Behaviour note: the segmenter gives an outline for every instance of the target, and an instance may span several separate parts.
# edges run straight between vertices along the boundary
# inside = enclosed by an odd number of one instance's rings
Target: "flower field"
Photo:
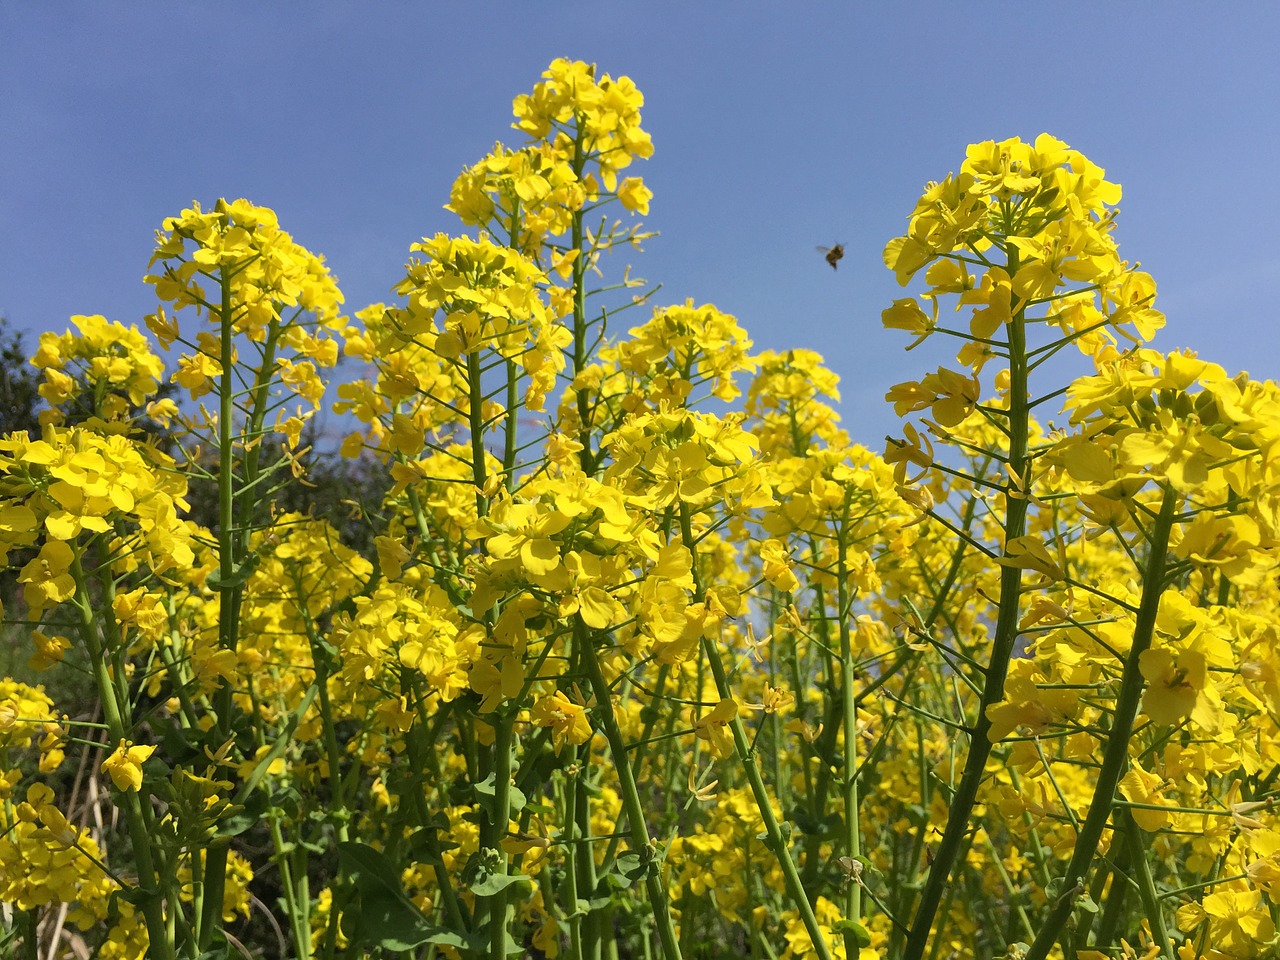
[[[631,274],[652,196],[636,170],[653,149],[633,82],[560,59],[514,105],[513,138],[463,170],[446,197],[459,230],[421,239],[387,275],[397,300],[351,311],[322,257],[297,244],[271,210],[242,199],[186,208],[160,226],[147,278],[158,302],[144,329],[92,315],[38,341],[42,430],[0,438],[0,541],[14,585],[4,615],[26,671],[0,681],[0,956],[20,958],[473,958],[847,960],[1193,960],[1280,956],[1280,822],[1272,809],[1280,780],[1280,388],[1187,353],[1148,346],[1164,324],[1153,279],[1117,253],[1119,190],[1098,165],[1051,136],[975,143],[923,191],[883,258],[905,294],[883,308],[883,325],[920,359],[920,377],[888,392],[902,429],[875,450],[853,443],[839,416],[837,380],[812,350],[758,351],[735,318],[706,303],[666,304]],[[347,495],[340,522],[306,508],[319,414],[343,425],[338,454],[377,479]]]

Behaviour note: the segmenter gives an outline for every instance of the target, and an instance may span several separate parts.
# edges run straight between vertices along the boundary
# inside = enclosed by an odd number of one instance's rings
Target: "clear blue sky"
[[[1274,305],[1280,262],[1274,222],[1280,207],[1280,5],[1272,3],[828,3],[426,3],[394,2],[44,3],[4,0],[0,22],[0,312],[24,330],[63,329],[72,313],[96,313],[138,324],[154,303],[142,282],[155,227],[191,201],[243,196],[274,208],[296,240],[327,256],[353,310],[389,297],[411,241],[458,225],[442,207],[455,174],[501,139],[515,145],[509,106],[554,56],[584,59],[634,79],[646,96],[644,117],[657,151],[639,169],[655,194],[649,224],[662,233],[635,260],[636,274],[663,283],[661,303],[693,298],[738,315],[760,348],[815,348],[842,377],[844,419],[854,437],[878,448],[896,422],[882,398],[886,388],[950,360],[940,343],[903,354],[905,335],[880,328],[879,313],[900,291],[879,258],[884,242],[900,232],[923,183],[957,169],[969,141],[1051,132],[1084,152],[1125,187],[1118,232],[1122,253],[1154,273],[1169,323],[1156,345],[1183,346],[1262,379],[1280,376],[1280,344]],[[834,274],[814,247],[844,241],[847,255]]]

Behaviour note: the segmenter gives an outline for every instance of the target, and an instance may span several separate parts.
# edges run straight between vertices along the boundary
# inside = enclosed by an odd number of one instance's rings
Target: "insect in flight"
[[[836,244],[830,247],[824,247],[820,246],[816,248],[819,252],[824,254],[826,262],[831,266],[833,270],[837,268],[838,261],[842,259],[844,255],[844,244]]]

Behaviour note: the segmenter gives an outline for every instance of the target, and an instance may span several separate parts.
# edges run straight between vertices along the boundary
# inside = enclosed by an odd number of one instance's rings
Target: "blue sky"
[[[155,227],[191,201],[243,196],[274,208],[295,239],[327,257],[353,310],[386,298],[415,239],[458,226],[442,207],[455,174],[501,139],[515,145],[509,105],[557,55],[590,60],[612,75],[630,74],[647,97],[643,117],[657,149],[638,169],[655,194],[648,225],[661,232],[634,261],[635,273],[664,285],[657,302],[706,301],[738,316],[759,347],[817,349],[842,377],[843,413],[853,437],[877,448],[895,425],[884,391],[950,360],[942,343],[904,354],[905,334],[880,328],[879,311],[901,292],[879,257],[885,241],[900,233],[922,185],[957,168],[970,141],[1050,132],[1084,152],[1124,186],[1118,235],[1122,253],[1154,274],[1169,323],[1156,345],[1190,347],[1225,366],[1268,379],[1280,375],[1280,344],[1272,302],[1280,271],[1274,219],[1280,206],[1280,4],[916,2],[911,4],[723,3],[411,3],[407,2],[7,3],[0,9],[0,312],[27,331],[65,328],[70,314],[95,313],[138,324],[155,305],[142,281]],[[837,273],[828,268],[814,246],[842,241],[848,252]]]

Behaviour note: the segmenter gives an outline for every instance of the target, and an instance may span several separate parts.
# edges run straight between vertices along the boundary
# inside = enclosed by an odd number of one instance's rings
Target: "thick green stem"
[[[804,767],[810,821],[814,824],[820,823],[826,815],[828,795],[830,791],[836,741],[843,714],[843,699],[827,695],[821,725],[823,732],[812,745],[819,761],[816,776],[811,779],[807,761]],[[818,886],[817,881],[818,873],[824,862],[820,854],[823,837],[820,831],[814,830],[806,835],[802,886],[809,894],[811,902],[816,901]],[[833,646],[830,634],[830,619],[826,614],[826,595],[823,586],[817,585],[814,589],[814,609],[820,613],[816,628],[821,649],[830,651]],[[803,690],[806,684],[798,670],[797,658],[792,656],[794,690]],[[832,658],[828,655],[826,659],[828,666],[825,685],[829,689],[835,684],[835,677],[830,669]],[[815,556],[817,549],[811,542],[810,549]]]
[[[267,817],[275,854],[274,858],[280,872],[281,900],[289,921],[289,933],[299,957],[308,956],[310,952],[309,937],[310,932],[309,925],[310,908],[309,897],[305,900],[302,895],[305,883],[305,875],[301,886],[294,874],[292,862],[286,851],[286,843],[281,824],[280,811],[272,810]]]
[[[516,483],[515,468],[517,459],[518,421],[517,413],[519,405],[518,387],[519,369],[514,361],[508,359],[505,363],[507,373],[506,400],[507,410],[504,425],[503,478],[508,493],[514,492]]]
[[[577,377],[588,363],[585,278],[587,266],[587,251],[583,249],[585,234],[581,208],[573,211],[571,219],[571,248],[579,253],[572,264],[573,310],[573,377]],[[576,399],[576,407],[579,420],[579,442],[582,446],[579,456],[583,472],[589,475],[594,471],[595,462],[590,443],[591,433],[591,399],[589,390],[578,389]],[[571,165],[576,179],[581,183],[586,163],[581,118],[579,118]]]
[[[602,672],[594,647],[589,641],[581,644],[581,660],[599,708],[599,714],[615,765],[632,844],[645,867],[645,883],[664,956],[670,960],[676,960],[681,957],[655,846],[649,835],[643,808],[626,746],[614,712],[610,688]]]
[[[516,482],[515,471],[518,447],[518,418],[519,400],[518,387],[520,376],[520,370],[515,360],[509,358],[505,360],[506,376],[506,418],[504,424],[503,478],[508,493],[514,491]],[[519,252],[519,242],[521,217],[520,202],[516,198],[508,225],[508,247]]]
[[[577,795],[576,813],[579,842],[574,852],[578,863],[578,876],[582,889],[594,893],[597,880],[592,838],[589,782],[592,775],[590,751],[583,750],[580,756],[580,772],[575,784]],[[583,937],[584,960],[599,960],[604,934],[606,910],[599,909],[589,911],[585,918]]]
[[[409,754],[415,774],[409,778],[405,795],[411,798],[412,808],[417,817],[416,827],[431,823],[431,814],[424,795],[423,783],[433,777],[439,780],[439,767],[435,765],[434,740],[447,713],[447,707],[441,707],[435,718],[432,734],[424,744],[420,718],[410,729],[406,738]],[[438,839],[434,831],[426,830],[425,834],[429,839],[425,847],[425,859],[431,864],[447,917],[456,931],[463,933],[470,932],[470,917],[464,904],[460,902],[443,858]],[[418,699],[417,692],[407,686],[404,692],[414,700]]]
[[[1104,950],[1114,944],[1118,938],[1128,896],[1131,886],[1131,881],[1127,875],[1128,863],[1127,845],[1119,853],[1116,859],[1114,868],[1111,872],[1111,885],[1106,896],[1096,934],[1091,941],[1091,945]]]
[[[218,462],[219,644],[223,649],[233,651],[238,647],[239,603],[240,591],[234,584],[238,563],[242,560],[237,551],[238,542],[235,531],[235,486],[234,421],[235,410],[233,302],[230,279],[224,269],[220,283],[220,362],[218,434]],[[215,837],[208,845],[205,855],[205,896],[197,925],[198,944],[201,950],[209,948],[215,928],[220,924],[229,842],[227,838]],[[232,689],[223,680],[214,696],[215,720],[218,739],[223,741],[230,736],[230,716],[232,708]]]
[[[570,953],[572,960],[583,960],[582,929],[582,909],[580,905],[580,883],[577,873],[577,857],[575,849],[571,849],[565,857],[564,899],[569,929]],[[563,800],[565,835],[571,841],[579,841],[576,816],[576,805],[579,793],[576,778],[568,778],[563,785],[564,796]],[[574,843],[575,848],[580,844]]]
[[[1143,590],[1136,619],[1132,644],[1126,658],[1106,747],[1088,812],[1080,828],[1072,856],[1062,881],[1061,894],[1042,923],[1038,934],[1026,956],[1026,960],[1044,960],[1063,929],[1073,909],[1087,871],[1091,865],[1114,805],[1116,789],[1127,767],[1129,742],[1144,688],[1144,681],[1139,664],[1141,655],[1151,646],[1161,596],[1165,587],[1166,554],[1176,511],[1176,493],[1166,486],[1160,510],[1150,537],[1150,552],[1143,578]],[[1166,937],[1159,945],[1166,955],[1173,957]],[[1163,926],[1159,921],[1158,917],[1152,918],[1153,930]]]
[[[337,738],[337,725],[328,690],[328,680],[330,676],[330,663],[315,621],[307,614],[304,623],[312,656],[315,688],[319,698],[325,754],[328,765],[328,777],[333,806],[331,812],[336,814],[336,833],[339,843],[349,840],[346,792],[340,776],[341,764],[341,750]],[[304,587],[300,577],[295,571],[292,578],[299,600],[299,609],[306,610]]]
[[[1141,898],[1154,941],[1168,960],[1174,960],[1176,954],[1164,921],[1164,915],[1156,889],[1150,866],[1147,847],[1142,833],[1134,821],[1131,810],[1124,808],[1124,818],[1126,822],[1125,839]]]
[[[477,515],[481,517],[487,515],[488,498],[484,491],[487,482],[486,459],[483,434],[483,390],[481,380],[481,358],[478,351],[472,351],[467,356],[469,399],[470,438],[472,461],[472,474],[475,487]]]
[[[1001,570],[999,605],[990,661],[987,667],[983,690],[970,733],[969,748],[961,780],[949,806],[948,819],[908,934],[903,960],[921,960],[945,890],[965,840],[992,746],[986,710],[1002,701],[1008,667],[1017,637],[1022,577],[1020,568],[1008,565]],[[1010,383],[1008,397],[1009,470],[1024,483],[1028,473],[1029,405],[1025,310],[1020,308],[1008,322],[1008,334]],[[1006,511],[1004,534],[1006,543],[1025,534],[1028,501],[1011,482],[1005,495]],[[1017,250],[1010,250],[1007,269],[1010,276],[1017,274]]]
[[[244,449],[243,483],[234,493],[234,512],[239,521],[236,537],[237,562],[247,553],[250,536],[256,527],[255,522],[262,499],[259,489],[265,419],[271,404],[270,390],[276,376],[276,350],[281,330],[280,320],[273,319],[268,325],[253,383],[249,391],[251,400],[243,431]],[[243,588],[243,584],[237,587],[236,606],[240,606]]]
[[[22,939],[22,960],[38,960],[40,953],[40,946],[38,938],[39,911],[36,907],[25,910],[18,911],[19,923],[23,932]]]
[[[841,690],[843,705],[843,740],[844,760],[842,768],[846,856],[854,860],[861,856],[861,839],[858,806],[857,762],[857,738],[854,658],[849,620],[850,604],[846,555],[850,498],[846,495],[837,544],[839,555],[837,561],[837,612],[841,654]],[[851,879],[845,886],[845,919],[861,922],[861,883]],[[860,950],[854,931],[846,931],[844,935],[847,956],[855,958]]]
[[[799,872],[791,855],[788,842],[790,829],[784,832],[774,812],[755,754],[750,745],[740,718],[735,715],[729,722],[737,756],[747,779],[765,828],[765,845],[776,857],[783,874],[787,894],[796,908],[812,942],[816,956],[821,960],[832,960],[832,955],[800,878]],[[729,699],[732,695],[722,658],[713,641],[704,638],[703,646],[720,696]]]
[[[138,885],[142,894],[140,904],[149,939],[148,956],[160,960],[170,960],[174,957],[173,934],[166,918],[164,898],[159,886],[166,879],[159,875],[153,845],[155,840],[145,817],[140,792],[122,791],[116,801],[123,809],[138,872]],[[79,553],[75,552],[70,566],[76,588],[74,603],[80,618],[80,633],[85,643],[111,741],[115,744],[130,737],[133,726],[125,713],[125,706],[119,698],[107,657],[98,636],[98,623],[89,598],[87,580]],[[179,909],[175,901],[170,909]]]
[[[511,716],[499,710],[491,720],[495,731],[493,750],[494,770],[494,786],[493,807],[482,826],[487,827],[482,842],[487,845],[493,859],[492,869],[495,874],[506,875],[510,868],[509,858],[501,843],[507,838],[510,817],[512,770],[513,721]],[[507,954],[508,932],[511,922],[512,905],[508,902],[507,888],[503,887],[487,898],[490,927],[490,960],[505,960]]]
[[[752,791],[753,797],[765,827],[765,845],[776,858],[783,873],[785,888],[809,935],[818,960],[832,960],[831,952],[821,929],[789,848],[790,824],[785,834],[775,814],[754,752],[740,718],[735,714],[729,722],[735,750]],[[679,522],[682,541],[693,556],[693,573],[695,585],[695,600],[702,601],[705,595],[698,569],[692,525],[692,513],[689,503],[682,501],[679,506]],[[718,694],[723,699],[732,699],[732,692],[722,658],[713,641],[704,636],[703,645],[707,662],[711,669]]]

